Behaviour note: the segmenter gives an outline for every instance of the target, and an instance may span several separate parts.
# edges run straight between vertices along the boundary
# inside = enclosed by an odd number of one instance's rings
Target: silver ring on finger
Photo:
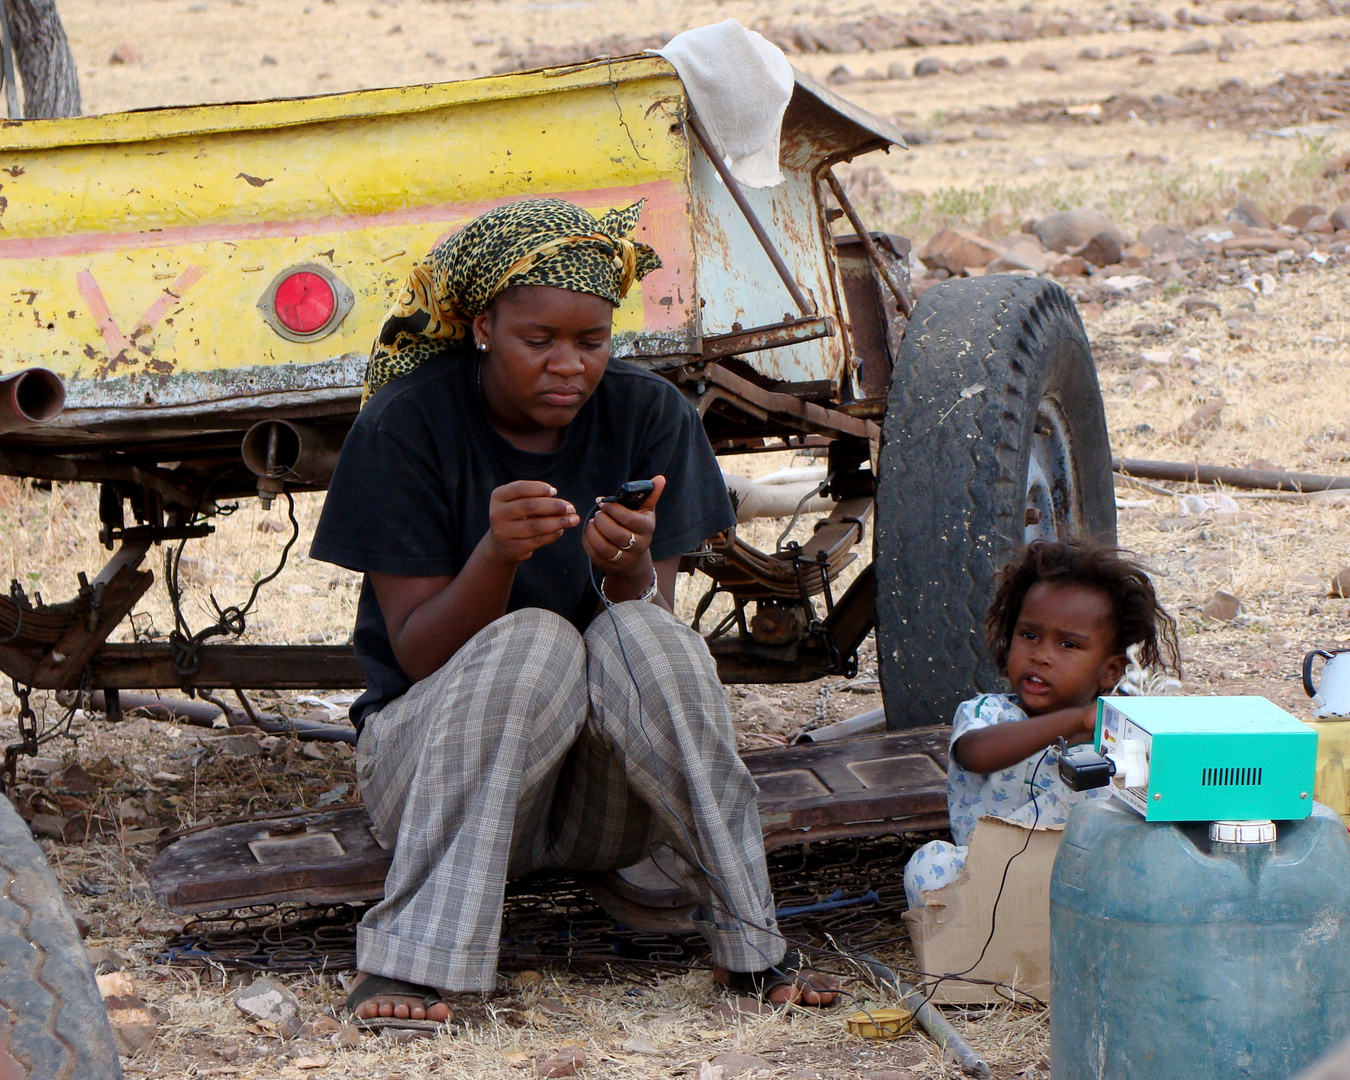
[[[631,550],[636,544],[636,535],[630,532],[630,538],[626,545],[621,550]]]
[[[613,557],[609,561],[616,563],[620,560],[624,549],[617,549]]]

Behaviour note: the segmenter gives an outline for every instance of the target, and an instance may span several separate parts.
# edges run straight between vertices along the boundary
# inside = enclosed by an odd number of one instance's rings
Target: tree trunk
[[[56,0],[3,0],[14,46],[15,60],[23,88],[23,117],[28,118],[52,118],[80,115],[81,107],[77,68],[56,7]]]

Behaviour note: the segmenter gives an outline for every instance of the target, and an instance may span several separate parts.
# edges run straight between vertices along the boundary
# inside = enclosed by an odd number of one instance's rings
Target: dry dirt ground
[[[1110,5],[857,4],[848,7],[747,0],[660,5],[634,0],[61,0],[89,111],[319,93],[463,77],[651,45],[684,28],[732,16],[780,41],[798,65],[910,132],[912,148],[854,164],[848,182],[875,223],[923,242],[944,226],[960,226],[994,241],[1014,239],[1023,221],[1059,208],[1098,207],[1132,240],[1156,222],[1221,237],[1229,208],[1249,196],[1278,223],[1298,203],[1333,209],[1350,197],[1335,158],[1350,147],[1347,125],[1350,16],[1336,3],[1192,4],[1168,11]],[[78,712],[70,734],[44,746],[46,772],[21,765],[19,800],[63,838],[42,840],[94,947],[112,949],[159,1019],[158,1035],[124,1065],[131,1076],[345,1077],[522,1076],[550,1053],[575,1045],[590,1057],[584,1076],[693,1076],[716,1053],[747,1052],[773,1077],[952,1076],[958,1073],[923,1036],[869,1044],[845,1034],[840,1011],[727,1022],[702,971],[634,984],[552,969],[509,982],[448,1035],[403,1046],[369,1036],[342,1050],[322,1031],[287,1040],[238,1012],[217,971],[156,962],[174,925],[151,901],[141,874],[159,832],[229,815],[346,798],[353,780],[349,752],[268,743],[261,757],[205,750],[212,733],[135,718],[117,729]],[[1145,257],[1061,281],[1079,301],[1093,342],[1115,452],[1128,456],[1349,473],[1350,271],[1342,262],[1346,233],[1288,237],[1290,255],[1200,239],[1198,257]],[[1329,577],[1347,563],[1347,498],[1234,498],[1188,514],[1181,497],[1215,490],[1120,481],[1120,540],[1152,565],[1161,596],[1180,621],[1187,691],[1265,694],[1303,718],[1311,715],[1296,675],[1306,649],[1350,641],[1349,602],[1327,594]],[[68,486],[46,491],[0,482],[0,550],[8,576],[54,600],[73,590],[73,572],[100,565],[92,493]],[[302,543],[249,622],[250,641],[343,641],[352,623],[357,580],[302,554],[321,503],[308,495],[296,500]],[[273,565],[288,534],[281,515],[249,502],[185,554],[186,613],[195,627],[206,620],[208,594],[234,602]],[[730,690],[744,747],[781,743],[801,726],[840,719],[879,704],[870,642],[858,680]],[[1045,1076],[1045,1011],[1007,1006],[949,1015],[1001,1078]],[[286,977],[309,1019],[342,1000],[333,976]],[[141,633],[165,632],[173,621],[162,591],[135,618]],[[319,706],[289,696],[254,695],[261,708],[300,716]],[[1201,613],[1217,589],[1239,598],[1240,613],[1226,622]],[[765,454],[727,467],[757,474],[790,462]],[[1198,431],[1183,426],[1199,408],[1223,399],[1222,410]],[[750,539],[768,547],[783,523],[761,522]],[[33,702],[50,723],[64,710],[36,694]],[[13,732],[14,698],[3,697],[3,735]],[[881,952],[900,966],[908,957],[902,940]],[[1124,292],[1106,278],[1147,277]],[[682,583],[681,609],[692,609],[694,585]]]

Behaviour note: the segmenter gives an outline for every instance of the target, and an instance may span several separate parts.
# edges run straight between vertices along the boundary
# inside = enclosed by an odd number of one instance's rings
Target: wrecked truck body
[[[25,687],[102,692],[112,714],[121,690],[340,689],[364,685],[349,645],[231,645],[228,617],[209,634],[127,644],[107,640],[155,578],[143,565],[152,546],[207,535],[224,501],[324,488],[359,403],[367,349],[408,264],[483,210],[512,199],[557,195],[596,212],[646,199],[637,234],[664,259],[615,313],[614,353],[670,378],[697,407],[718,454],[811,446],[826,454],[829,511],[808,542],[764,553],[728,531],[684,561],[732,610],[707,636],[724,682],[785,682],[856,673],[858,647],[875,629],[889,732],[834,748],[796,747],[753,754],[768,844],[939,827],[945,819],[945,740],[933,732],[972,686],[993,687],[977,628],[998,562],[1027,539],[1087,531],[1113,538],[1114,510],[1105,422],[1087,342],[1070,300],[1050,281],[1017,277],[944,283],[915,302],[909,290],[907,240],[867,228],[832,170],[862,154],[904,146],[899,132],[799,73],[781,131],[782,184],[756,190],[739,185],[714,153],[673,67],[650,55],[462,82],[327,96],[9,124],[0,134],[4,210],[0,269],[10,286],[0,316],[0,372],[53,371],[64,386],[64,410],[0,433],[0,474],[100,486],[100,534],[113,556],[69,601],[42,606],[17,587],[0,600],[0,669]],[[248,898],[378,886],[324,875],[347,853],[339,824],[317,822],[229,841],[269,884]],[[845,589],[837,581],[872,524],[875,558]],[[165,885],[164,902],[201,911],[211,888],[173,898]]]

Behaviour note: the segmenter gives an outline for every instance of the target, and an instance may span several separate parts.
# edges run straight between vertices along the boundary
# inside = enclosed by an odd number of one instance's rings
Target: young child
[[[989,815],[1024,825],[1062,824],[1076,800],[1108,795],[1106,788],[1076,794],[1059,779],[1057,737],[1078,744],[1094,737],[1097,697],[1118,687],[1131,669],[1122,691],[1150,681],[1147,669],[1180,668],[1175,621],[1161,607],[1146,572],[1113,548],[1083,539],[1066,543],[1035,541],[997,575],[995,596],[986,619],[986,638],[994,659],[1011,686],[1012,694],[982,694],[961,704],[956,711],[950,745],[948,797],[952,842],[933,841],[919,849],[905,866],[904,885],[910,906],[923,906],[922,893],[953,882],[964,863],[971,834],[979,817]]]

